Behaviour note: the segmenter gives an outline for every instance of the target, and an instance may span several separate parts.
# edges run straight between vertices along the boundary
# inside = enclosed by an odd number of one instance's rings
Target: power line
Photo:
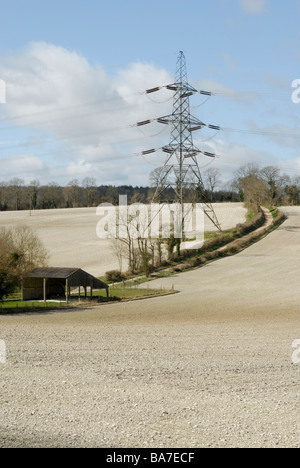
[[[227,128],[225,127],[220,129],[225,132],[227,131],[230,132],[241,133],[245,133],[249,134],[266,136],[287,137],[300,138],[300,133],[288,133],[278,132],[259,130],[249,130],[241,129]]]
[[[60,112],[65,111],[79,109],[85,107],[96,106],[108,102],[119,100],[124,100],[127,98],[145,94],[150,95],[163,89],[174,91],[176,91],[176,84],[161,85],[145,91],[130,93],[126,95],[120,95],[95,101],[91,101],[73,106],[69,106],[42,111],[19,115],[15,115],[10,117],[0,118],[0,122],[13,122],[16,120],[37,116],[38,117],[56,112]],[[189,96],[191,96],[198,93],[209,98],[213,96],[234,97],[242,96],[247,97],[269,96],[276,97],[283,97],[290,96],[290,93],[277,93],[279,94],[253,91],[255,92],[247,91],[243,92],[235,91],[218,91],[198,90],[190,86],[187,92]],[[36,125],[40,122],[32,122],[26,125]],[[6,86],[13,86],[11,83]],[[45,79],[44,82],[50,81]],[[115,92],[119,92],[116,89]],[[112,109],[113,112],[116,109]],[[63,120],[65,117],[61,117]],[[204,104],[203,102],[200,106]]]
[[[129,97],[137,96],[143,94],[140,92],[135,92],[127,95],[104,99],[101,100],[88,102],[76,105],[77,106],[69,106],[51,109],[48,110],[19,115],[15,115],[11,117],[0,118],[0,123],[12,122],[36,116],[40,117],[44,115],[60,112],[68,111],[72,111],[76,109],[80,109],[85,107],[96,106],[100,105],[104,103],[119,100],[123,100]],[[111,110],[105,108],[105,112],[112,112],[117,110],[122,109],[126,110],[127,107],[134,107],[132,104],[128,105],[123,104],[120,108],[112,108]],[[41,123],[43,124],[49,123],[54,120],[63,120],[67,117],[63,116],[56,119],[45,121]],[[88,114],[79,114],[72,117],[75,118],[90,115],[94,115],[90,113]],[[26,125],[39,125],[41,121],[26,123]],[[1,127],[1,129],[8,129],[12,127]],[[103,107],[96,114],[103,112]]]
[[[268,96],[273,97],[290,97],[292,92],[278,93],[269,92],[249,91],[240,91],[230,90],[226,91],[200,90],[193,88],[195,87],[190,87],[186,92],[191,96],[199,93],[199,94],[210,97],[212,96],[231,97],[242,97],[247,98]],[[167,85],[159,86],[144,91],[145,94],[150,94],[155,93],[163,89],[167,89],[169,90],[176,91],[176,85],[172,84]]]
[[[197,94],[205,96],[209,99],[213,96],[259,96],[290,96],[290,94],[282,94],[250,92],[218,92],[203,90],[198,90],[187,84],[184,91],[180,90],[177,81],[176,83],[155,87],[145,91],[116,96],[96,101],[88,102],[73,106],[69,106],[22,115],[17,115],[10,117],[0,119],[0,123],[9,122],[15,123],[20,120],[32,117],[39,117],[59,112],[70,111],[91,107],[120,100],[124,102],[120,108],[125,110],[125,103],[126,98],[140,96],[145,94],[149,96],[163,89],[169,90],[175,93],[181,93],[180,98],[183,100]],[[40,140],[46,144],[62,141],[67,141],[94,135],[119,131],[136,126],[141,127],[149,123],[156,122],[162,124],[174,126],[176,124],[176,120],[173,115],[169,115],[131,125],[106,128],[91,132],[87,132],[55,138]],[[190,123],[189,132],[200,130],[205,127],[209,129],[216,130],[216,134],[209,138],[214,138],[219,131],[275,137],[300,139],[300,134],[258,130],[251,130],[230,128],[205,124],[197,119],[193,119],[190,115],[189,125]],[[67,119],[64,116],[44,121],[27,122],[25,126],[42,126]],[[68,120],[71,119],[84,118],[103,113],[103,108],[98,111],[67,116]],[[32,146],[32,142],[26,142],[0,148],[2,150],[8,150],[23,147],[28,147]],[[196,148],[197,151],[189,151],[190,156],[196,154],[203,154],[210,157],[217,156],[212,153],[200,151]],[[174,148],[170,146],[161,146],[155,150],[161,151],[171,154]],[[110,109],[105,109],[105,113],[117,111],[117,108],[113,107]],[[7,130],[13,127],[0,127],[0,130]],[[133,107],[133,104],[126,107]],[[145,155],[142,151],[141,155]]]

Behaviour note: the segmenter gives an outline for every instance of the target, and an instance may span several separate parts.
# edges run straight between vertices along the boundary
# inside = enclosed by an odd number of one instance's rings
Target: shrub
[[[247,223],[237,225],[238,235],[243,236],[257,229],[262,226],[265,220],[265,217],[263,211],[260,211],[251,221],[245,222]]]
[[[239,247],[239,244],[237,243],[233,244],[232,244],[225,249],[226,256],[227,255],[233,255],[237,253],[242,250],[241,245]]]
[[[112,283],[121,282],[125,280],[125,276],[123,275],[121,271],[117,270],[114,270],[106,272],[105,276],[105,280],[108,282]]]
[[[18,278],[17,278],[7,271],[1,270],[0,271],[0,300],[3,300],[3,298],[8,296],[9,294],[13,293],[16,288],[18,284]]]
[[[189,259],[188,259],[187,263],[189,267],[193,268],[196,267],[200,266],[202,264],[201,259],[201,257],[193,257]]]
[[[47,266],[48,254],[43,244],[32,229],[26,225],[8,229],[4,228],[0,229],[0,300],[10,295],[20,284],[22,276],[35,267]]]
[[[97,298],[97,302],[100,303],[118,302],[122,301],[121,300],[121,298],[114,296],[110,297],[106,297],[100,296]]]

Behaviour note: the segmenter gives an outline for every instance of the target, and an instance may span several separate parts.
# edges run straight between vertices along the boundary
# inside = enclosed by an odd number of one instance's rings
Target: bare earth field
[[[300,365],[292,364],[292,342],[300,337],[300,207],[284,209],[290,217],[283,225],[263,240],[236,256],[223,259],[197,270],[151,283],[151,287],[173,286],[182,292],[175,295],[136,302],[107,305],[88,310],[14,316],[0,316],[0,339],[5,340],[7,348],[7,363],[0,366],[0,447],[148,447],[179,448],[212,447],[300,447]]]
[[[80,209],[42,210],[34,211],[30,215],[29,211],[15,212],[0,212],[0,227],[8,227],[22,225],[28,225],[34,229],[47,248],[50,254],[50,265],[56,267],[76,267],[81,268],[96,276],[104,275],[106,271],[120,268],[117,260],[111,249],[111,242],[108,240],[98,239],[96,233],[96,227],[100,217],[96,215],[96,208],[82,208]],[[243,204],[236,203],[234,204],[226,203],[214,205],[220,223],[223,229],[229,229],[237,224],[245,221],[246,210],[243,208]],[[215,230],[212,224],[206,217],[206,222],[205,229],[209,231]]]

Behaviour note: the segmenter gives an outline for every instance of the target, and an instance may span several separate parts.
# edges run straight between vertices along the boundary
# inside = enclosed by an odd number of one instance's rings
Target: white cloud
[[[232,88],[227,87],[219,83],[212,81],[213,80],[202,79],[197,82],[197,86],[202,90],[211,91],[213,94],[225,97],[229,99],[237,102],[246,103],[250,101],[254,101],[260,98],[258,94],[254,92],[239,92]]]
[[[274,164],[273,154],[262,151],[258,152],[242,144],[237,144],[220,139],[216,139],[206,144],[207,148],[206,150],[217,154],[217,158],[211,161],[211,166],[219,169],[222,175],[222,180],[224,184],[233,179],[234,174],[238,168],[250,162],[256,163],[261,167]],[[208,163],[203,159],[203,164]],[[206,166],[202,168],[206,171]]]
[[[299,131],[292,128],[287,125],[281,124],[274,124],[263,128],[259,128],[256,124],[252,122],[251,127],[251,131],[259,135],[263,135],[271,141],[276,143],[279,146],[286,149],[293,148],[298,148],[300,142],[299,135]]]
[[[6,120],[0,120],[1,141],[6,143],[0,144],[1,180],[8,180],[16,176],[29,181],[37,177],[42,183],[54,181],[63,185],[75,178],[81,180],[88,175],[96,178],[98,184],[124,184],[143,185],[148,183],[150,172],[158,165],[162,164],[165,156],[159,153],[142,158],[134,153],[168,144],[170,137],[170,127],[153,124],[139,129],[130,125],[142,120],[161,116],[172,113],[173,93],[165,90],[147,96],[139,91],[174,82],[174,78],[167,71],[146,63],[134,63],[111,77],[100,64],[91,64],[81,54],[48,43],[32,43],[23,52],[1,60],[0,75],[7,83],[7,103],[1,110],[6,112]],[[251,160],[263,165],[274,164],[273,155],[253,150],[245,145],[229,143],[219,138],[207,143],[207,150],[223,156],[212,163],[221,168],[223,180],[229,180],[237,168]],[[236,101],[247,102],[258,99],[258,95],[251,93],[238,93],[215,82],[203,80],[194,85],[200,89],[212,91]],[[269,135],[274,141],[277,134],[286,129],[269,128]],[[294,148],[295,140],[291,134],[288,141],[275,141]],[[209,158],[201,157],[199,164],[202,169],[210,162]],[[195,145],[205,150],[201,141],[197,142],[195,137]]]
[[[151,138],[151,128],[146,130],[146,135],[130,125],[142,120],[163,115],[171,111],[172,101],[158,105],[160,99],[167,100],[164,92],[151,100],[147,95],[139,93],[149,88],[173,82],[174,78],[165,71],[147,63],[133,63],[112,78],[100,64],[90,64],[85,57],[78,53],[52,44],[40,42],[30,44],[24,51],[1,60],[0,75],[7,85],[7,103],[2,109],[6,114],[6,119],[0,121],[0,129],[3,139],[12,140],[11,126],[15,128],[14,133],[15,139],[14,150],[2,147],[0,158],[5,159],[8,178],[9,166],[11,170],[11,177],[15,176],[14,165],[8,163],[21,159],[26,145],[26,154],[31,148],[32,156],[44,161],[47,171],[42,175],[40,165],[36,165],[41,181],[53,180],[54,175],[59,183],[67,183],[69,178],[91,175],[98,179],[99,184],[119,181],[133,183],[143,172],[145,179],[145,161],[131,158],[133,153],[159,145],[159,140]],[[31,146],[33,140],[39,141],[39,145]],[[168,92],[167,97],[172,99],[172,93]],[[148,165],[148,173],[153,169]],[[25,167],[22,163],[20,171]]]
[[[48,171],[48,168],[44,161],[38,157],[26,154],[19,155],[21,156],[1,158],[1,178],[6,181],[7,181],[15,177],[19,178],[23,180],[27,183]]]
[[[241,7],[246,13],[253,14],[261,14],[265,12],[267,6],[268,0],[238,0],[239,3]]]

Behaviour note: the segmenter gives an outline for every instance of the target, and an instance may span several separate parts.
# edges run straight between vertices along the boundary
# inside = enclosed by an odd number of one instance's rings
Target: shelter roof
[[[37,278],[51,278],[62,279],[66,279],[72,275],[76,272],[80,270],[81,269],[75,268],[58,268],[51,267],[47,268],[36,268],[31,271],[27,274],[26,273],[26,277]]]
[[[79,268],[64,268],[49,267],[45,268],[36,268],[31,271],[25,275],[25,278],[35,278],[65,280],[69,280],[69,285],[74,287],[81,286],[89,286],[95,289],[108,289],[108,285],[103,282],[97,278],[93,276]]]

